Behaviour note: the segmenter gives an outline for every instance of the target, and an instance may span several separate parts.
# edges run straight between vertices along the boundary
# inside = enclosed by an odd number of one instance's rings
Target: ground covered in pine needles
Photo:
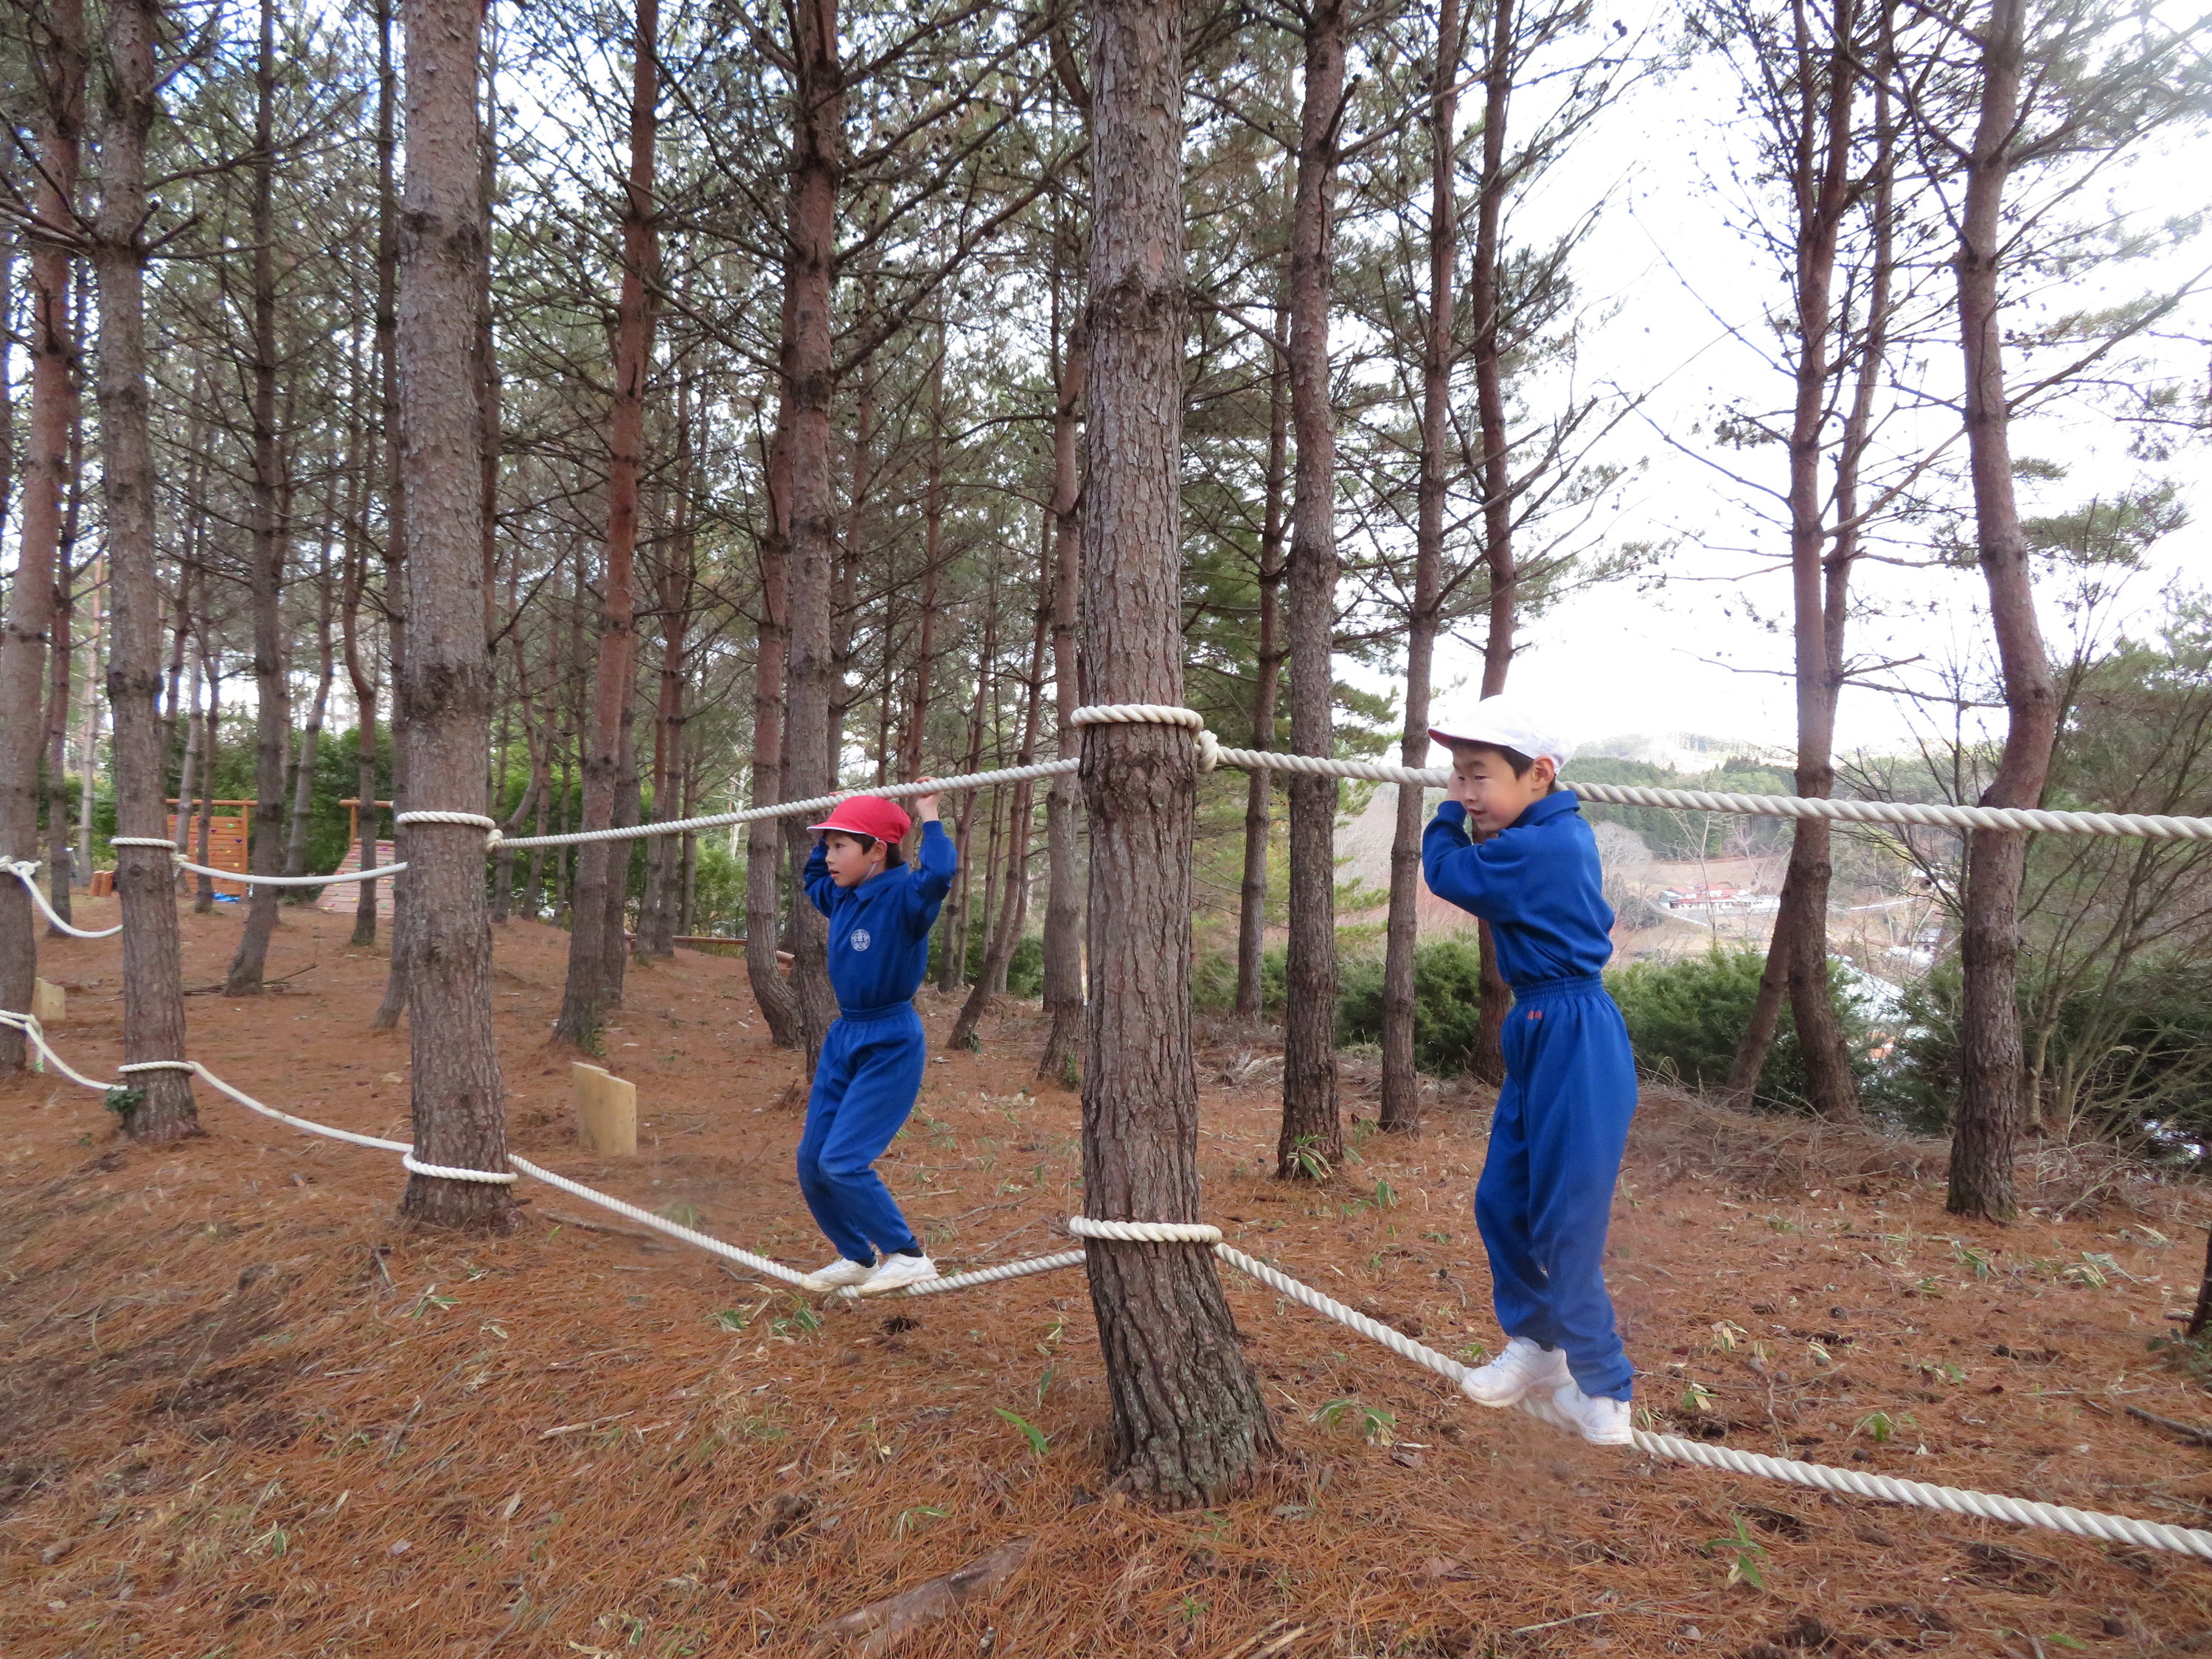
[[[460,1241],[398,1223],[396,1158],[295,1133],[201,1091],[207,1139],[154,1150],[121,1142],[97,1097],[41,1078],[0,1085],[0,1653],[206,1658],[803,1654],[836,1617],[979,1561],[975,1593],[895,1646],[902,1654],[1283,1656],[2006,1654],[2212,1652],[2212,1565],[1659,1464],[1572,1443],[1518,1413],[1487,1413],[1374,1346],[1227,1273],[1231,1300],[1287,1451],[1249,1494],[1203,1514],[1152,1514],[1106,1489],[1106,1398],[1085,1283],[1076,1271],[900,1305],[814,1305],[526,1182],[528,1225],[512,1237]],[[2002,1231],[1945,1217],[1940,1146],[1730,1115],[1676,1096],[1647,1098],[1616,1214],[1613,1283],[1656,1425],[1742,1446],[2193,1525],[2212,1525],[2212,1451],[2131,1413],[2196,1423],[2212,1413],[2197,1381],[2148,1347],[2191,1293],[2208,1196],[2109,1161],[2053,1152],[2034,1167],[2034,1217]],[[565,937],[518,923],[500,936],[499,1022],[518,1151],[795,1265],[823,1258],[788,1171],[803,1104],[794,1059],[769,1048],[737,962],[697,956],[636,971],[605,1059],[641,1090],[641,1156],[598,1161],[573,1145],[568,1056],[546,1048]],[[1358,1156],[1321,1190],[1270,1181],[1278,1062],[1262,1040],[1209,1030],[1200,1064],[1207,1212],[1239,1245],[1452,1352],[1496,1339],[1468,1203],[1486,1125],[1480,1091],[1446,1088],[1417,1140],[1357,1133]],[[973,1054],[940,1061],[886,1174],[948,1269],[1060,1248],[1060,1220],[1079,1206],[1078,1100],[1030,1076],[1042,1030],[1016,1005]],[[294,910],[275,947],[270,995],[191,1000],[192,1051],[247,1091],[331,1124],[404,1138],[406,1043],[366,1030],[382,964],[345,945],[349,919]],[[50,944],[44,972],[73,988],[56,1041],[90,1070],[118,1058],[117,945]],[[188,984],[218,981],[240,919],[185,917]],[[1372,1077],[1350,1057],[1347,1103],[1371,1116]],[[924,999],[933,1031],[955,1010]]]

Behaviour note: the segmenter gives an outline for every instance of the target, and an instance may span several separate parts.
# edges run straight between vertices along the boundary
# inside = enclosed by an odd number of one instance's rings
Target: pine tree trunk
[[[1012,786],[1002,896],[994,925],[988,936],[983,969],[960,1013],[945,1046],[948,1052],[976,1048],[979,1021],[995,997],[1005,994],[1007,969],[1021,936],[1032,826],[1034,782],[1022,781]],[[1052,538],[1048,534],[1046,556],[1039,583],[1041,602],[1037,607],[1025,692],[1023,736],[1015,764],[1022,768],[1035,763],[1041,716],[1045,656],[1052,615],[1049,597],[1054,574]]]
[[[46,823],[46,861],[50,904],[64,921],[71,918],[69,801],[67,758],[75,638],[75,580],[81,571],[64,546],[56,562],[51,647],[46,654],[47,678],[41,792]],[[52,927],[49,935],[67,936]]]
[[[481,9],[475,0],[411,0],[404,16],[406,168],[398,249],[398,366],[403,437],[403,480],[412,538],[407,563],[407,648],[395,702],[403,711],[409,804],[417,810],[483,812],[491,674],[485,648],[479,410],[471,370],[483,232],[477,193],[478,118],[476,103]],[[507,1170],[503,1091],[491,1024],[491,950],[481,829],[463,823],[410,825],[412,922],[407,980],[415,1153],[428,1164],[501,1171]],[[504,1228],[517,1212],[506,1186],[410,1175],[400,1208],[410,1218],[453,1227]]]
[[[1407,627],[1407,685],[1401,763],[1410,769],[1425,767],[1431,744],[1428,733],[1433,650],[1440,614],[1457,240],[1455,122],[1461,52],[1459,0],[1441,0],[1432,77],[1429,301],[1424,349],[1414,583]],[[1425,791],[1416,785],[1398,785],[1392,848],[1382,1002],[1382,1068],[1378,1122],[1386,1132],[1413,1133],[1419,1128],[1419,1085],[1415,1066],[1415,956]]]
[[[1304,13],[1304,75],[1292,234],[1289,351],[1296,459],[1289,584],[1292,748],[1297,754],[1333,756],[1333,647],[1338,567],[1334,518],[1334,428],[1328,340],[1337,158],[1345,88],[1345,7],[1342,0],[1319,0]],[[1338,981],[1334,910],[1334,830],[1339,791],[1335,778],[1292,774],[1290,781],[1289,936],[1285,1019],[1284,1105],[1278,1151],[1277,1177],[1310,1180],[1341,1162],[1342,1137],[1334,1043]]]
[[[836,509],[831,475],[832,305],[836,269],[836,213],[842,169],[843,72],[840,61],[836,0],[795,0],[791,9],[794,67],[793,149],[787,207],[787,276],[791,301],[780,368],[780,392],[789,411],[790,544],[787,726],[789,799],[817,797],[832,787],[830,757]],[[794,954],[791,977],[810,1073],[836,1008],[826,975],[826,923],[811,904],[793,901],[788,920]],[[812,841],[799,817],[781,821],[791,890],[796,895]]]
[[[588,833],[614,825],[622,785],[622,746],[636,666],[635,568],[638,534],[646,385],[651,365],[657,246],[653,194],[657,102],[658,0],[635,0],[629,173],[622,219],[623,264],[617,313],[615,381],[609,420],[608,526],[592,707],[592,739],[584,761],[583,829]],[[625,947],[619,921],[610,938],[605,920],[611,911],[618,920],[627,884],[629,842],[586,842],[578,848],[576,896],[562,1002],[553,1035],[556,1040],[591,1048],[607,1007],[616,1001],[610,971],[618,975]]]
[[[1263,517],[1258,568],[1259,607],[1251,739],[1255,750],[1272,750],[1275,744],[1281,672],[1285,653],[1282,639],[1281,597],[1285,569],[1285,495],[1288,479],[1289,374],[1286,354],[1279,348],[1272,353],[1268,404],[1268,444],[1264,479]],[[1240,893],[1236,1013],[1255,1021],[1262,1012],[1273,774],[1256,769],[1248,775],[1243,857]],[[1288,328],[1287,309],[1279,304],[1274,313],[1273,336],[1281,341]]]
[[[0,623],[0,858],[31,860],[36,853],[40,686],[52,623],[53,580],[77,396],[70,310],[70,257],[59,244],[33,237],[30,253],[30,411],[16,568],[4,622]],[[34,209],[40,220],[59,225],[70,222],[82,125],[85,67],[82,0],[53,0],[46,11],[46,49],[35,64],[41,88]],[[0,1008],[30,1010],[37,965],[37,917],[29,891],[14,878],[0,876]],[[27,1044],[14,1029],[0,1029],[0,1074],[21,1068]]]
[[[390,721],[392,799],[394,804],[393,862],[407,863],[411,853],[411,831],[395,821],[407,805],[408,765],[399,678],[407,644],[406,560],[409,501],[404,483],[404,417],[398,390],[397,325],[399,218],[397,167],[398,78],[392,52],[394,0],[377,0],[379,77],[376,142],[379,183],[375,292],[380,408],[383,415],[386,521],[382,596],[392,692]],[[393,1030],[408,1001],[407,968],[416,885],[411,869],[391,878],[393,914],[386,992],[370,1022],[373,1030]],[[374,939],[374,884],[364,884],[355,936],[369,943]],[[362,799],[374,800],[373,775]],[[364,822],[374,825],[374,809],[364,808]],[[365,853],[366,867],[374,867],[374,859]]]
[[[789,445],[784,410],[769,453],[768,528],[761,550],[761,618],[757,637],[753,694],[753,744],[748,802],[754,808],[775,804],[781,798],[788,628],[788,571]],[[782,923],[779,896],[782,831],[776,819],[753,819],[747,827],[746,962],[749,986],[777,1048],[798,1048],[802,1039],[796,993],[781,973],[776,952]],[[792,284],[787,272],[783,324],[786,338],[792,330]]]
[[[283,872],[289,876],[304,875],[318,755],[335,673],[329,544],[325,541],[318,575],[317,653],[319,674],[298,749],[289,766],[289,805]],[[319,895],[320,890],[303,887],[283,890],[282,897],[286,903],[305,903]]]
[[[1089,355],[1086,329],[1079,316],[1066,333],[1058,366],[1054,433],[1052,645],[1057,759],[1079,758],[1083,738],[1072,716],[1080,702],[1077,654],[1081,555],[1080,501],[1082,484],[1079,448]],[[1048,892],[1043,942],[1043,1006],[1051,1021],[1036,1073],[1040,1079],[1065,1079],[1080,1050],[1085,992],[1082,928],[1083,894],[1078,865],[1079,781],[1071,772],[1053,778],[1047,798]],[[1059,272],[1068,260],[1063,238],[1055,246],[1054,310],[1061,304]]]
[[[1855,95],[1860,75],[1855,0],[1838,0],[1825,20],[1831,30],[1830,49],[1822,55],[1802,25],[1795,34],[1793,194],[1797,205],[1791,279],[1796,298],[1795,395],[1789,447],[1789,485],[1797,729],[1796,793],[1824,798],[1833,791],[1832,744],[1839,681],[1830,647],[1826,594],[1828,538],[1822,482],[1837,319],[1832,296],[1841,227],[1856,194]],[[1824,820],[1798,820],[1758,1001],[1730,1068],[1731,1092],[1746,1100],[1759,1076],[1778,1019],[1773,1005],[1786,988],[1814,1114],[1844,1121],[1857,1115],[1856,1087],[1827,984],[1826,913],[1832,876],[1830,828]]]
[[[284,762],[291,716],[281,607],[289,527],[280,522],[283,457],[277,430],[275,304],[273,99],[275,88],[274,0],[260,0],[252,207],[252,471],[250,488],[252,550],[249,579],[257,703],[255,740],[255,805],[252,812],[249,869],[255,874],[283,873],[286,811]],[[272,885],[251,888],[246,923],[223,985],[225,995],[258,994],[283,890]]]
[[[106,13],[100,193],[92,257],[99,287],[98,407],[103,449],[103,491],[115,630],[106,684],[112,708],[118,835],[127,837],[164,838],[167,734],[160,713],[162,638],[143,304],[146,143],[159,107],[153,48],[161,24],[155,0],[112,0]],[[125,1062],[177,1061],[186,1057],[180,939],[169,857],[159,846],[118,847],[117,882],[122,921]],[[123,1121],[134,1139],[164,1141],[200,1133],[189,1073],[166,1069],[130,1074],[131,1086],[143,1097]]]
[[[1091,701],[1182,703],[1179,483],[1185,308],[1180,163],[1182,138],[1182,0],[1099,0],[1091,11],[1091,85],[1096,89],[1092,226],[1089,280],[1091,471],[1085,504],[1084,658]],[[1083,780],[1091,825],[1090,957],[1093,969],[1083,1093],[1085,1211],[1097,1218],[1193,1222],[1201,1215],[1188,981],[1196,757],[1187,730],[1141,725],[1085,727]],[[1089,1284],[1114,1408],[1110,1469],[1121,1489],[1170,1509],[1214,1504],[1248,1486],[1258,1462],[1277,1450],[1273,1432],[1206,1246],[1088,1242]]]
[[[1496,0],[1485,68],[1485,108],[1475,240],[1470,276],[1470,301],[1474,316],[1473,362],[1483,456],[1484,558],[1488,574],[1487,618],[1481,691],[1486,698],[1504,691],[1516,641],[1518,565],[1513,541],[1510,441],[1504,388],[1502,255],[1504,206],[1511,179],[1504,155],[1510,99],[1518,65],[1517,21],[1513,0]],[[1489,923],[1479,922],[1480,1022],[1468,1069],[1476,1080],[1496,1087],[1504,1081],[1502,1030],[1513,999],[1500,967]]]
[[[2005,234],[2001,212],[2020,107],[2025,0],[1993,0],[1982,40],[1978,121],[1971,154],[1955,260],[1966,380],[1966,424],[1980,564],[1987,588],[2008,711],[2008,726],[1997,772],[1979,799],[1985,806],[2031,807],[2039,805],[2057,731],[2059,707],[2034,605],[2029,556],[2014,495],[2002,345],[2000,278]],[[2017,1205],[2014,1166],[2022,1109],[2022,1047],[2017,994],[2019,902],[2028,842],[2022,833],[1976,830],[1968,833],[1962,941],[1961,1078],[1949,1171],[1948,1210],[2000,1221],[2011,1219]]]

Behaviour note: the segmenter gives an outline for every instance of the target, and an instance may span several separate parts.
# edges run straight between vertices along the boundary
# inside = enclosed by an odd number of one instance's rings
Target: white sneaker
[[[1589,1443],[1602,1445],[1625,1445],[1633,1443],[1633,1414],[1631,1402],[1608,1397],[1593,1397],[1584,1395],[1577,1385],[1571,1381],[1553,1393],[1553,1404],[1560,1416]]]
[[[826,1293],[847,1286],[860,1285],[877,1271],[876,1264],[861,1262],[848,1257],[841,1256],[829,1264],[799,1280],[799,1288],[816,1293]]]
[[[1462,1391],[1477,1404],[1502,1408],[1517,1404],[1531,1393],[1553,1391],[1570,1378],[1563,1350],[1546,1350],[1531,1340],[1511,1338],[1503,1352],[1495,1359],[1469,1373],[1462,1382]]]
[[[939,1268],[928,1257],[894,1254],[885,1256],[863,1282],[855,1286],[854,1294],[864,1297],[895,1292],[917,1283],[939,1278]]]

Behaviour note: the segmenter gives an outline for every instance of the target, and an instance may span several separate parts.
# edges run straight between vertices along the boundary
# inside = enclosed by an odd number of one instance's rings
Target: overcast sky
[[[1709,64],[1620,99],[1524,211],[1524,226],[1562,222],[1602,198],[1610,204],[1579,260],[1579,278],[1596,312],[1612,310],[1583,348],[1582,370],[1649,393],[1649,422],[1625,428],[1614,459],[1643,460],[1644,471],[1609,509],[1606,529],[1619,541],[1674,538],[1664,587],[1617,582],[1573,598],[1530,627],[1511,677],[1516,695],[1544,705],[1569,738],[1584,743],[1628,732],[1684,732],[1788,748],[1795,732],[1787,635],[1768,632],[1748,611],[1781,617],[1789,595],[1780,573],[1737,580],[1758,562],[1740,550],[1777,547],[1778,533],[1753,523],[1710,468],[1659,441],[1659,430],[1695,445],[1691,430],[1735,397],[1773,408],[1788,396],[1771,368],[1730,328],[1753,330],[1776,291],[1754,249],[1725,223],[1727,199],[1706,182],[1735,100],[1727,70]],[[1861,566],[1859,583],[1886,614],[1855,628],[1854,641],[1886,657],[1971,661],[1985,651],[1978,573]],[[2023,489],[2024,511],[2055,511],[2146,476],[2106,421],[2078,416],[2026,422],[2015,429],[2015,453],[2060,459],[2070,469],[2063,483]],[[2197,521],[2161,543],[2106,625],[2148,617],[2172,580],[2212,586],[2212,501],[2202,447],[2166,466],[2187,493]],[[2167,216],[2212,205],[2212,137],[2162,145],[2110,181],[2109,198],[2118,210]],[[1908,738],[1916,714],[1903,698],[1855,689],[1845,693],[1838,736],[1842,747],[1890,748]],[[2212,235],[2169,258],[2131,264],[2107,291],[2112,297],[2184,279],[2212,258]],[[1439,707],[1468,698],[1480,677],[1480,651],[1458,641],[1439,652]],[[1783,456],[1771,449],[1725,458],[1779,483]],[[2067,625],[2052,594],[2045,622],[2055,641]],[[2176,359],[2201,379],[2206,364],[2201,346]],[[2199,302],[2190,318],[2200,338],[2210,308]]]

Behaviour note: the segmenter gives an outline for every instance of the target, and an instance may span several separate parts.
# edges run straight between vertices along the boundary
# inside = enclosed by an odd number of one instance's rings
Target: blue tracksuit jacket
[[[871,1262],[878,1253],[918,1249],[915,1237],[873,1165],[905,1122],[916,1100],[926,1064],[925,1031],[911,1000],[928,967],[929,933],[958,867],[956,850],[939,823],[926,822],[914,864],[885,871],[851,889],[840,889],[828,873],[825,848],[817,844],[804,870],[807,896],[829,919],[828,972],[841,1008],[817,1061],[797,1161],[799,1185],[818,1226],[844,1256]]]
[[[1431,891],[1490,923],[1499,965],[1516,999],[1503,1034],[1507,1078],[1499,1095],[1474,1211],[1490,1261],[1496,1309],[1504,1332],[1564,1350],[1574,1379],[1588,1395],[1629,1399],[1633,1372],[1621,1345],[1601,1271],[1610,1206],[1637,1095],[1634,1064],[1624,1024],[1600,976],[1611,954],[1612,909],[1604,901],[1595,839],[1572,792],[1561,790],[1538,800],[1492,841],[1473,842],[1461,805],[1443,802],[1424,835],[1424,868]]]

